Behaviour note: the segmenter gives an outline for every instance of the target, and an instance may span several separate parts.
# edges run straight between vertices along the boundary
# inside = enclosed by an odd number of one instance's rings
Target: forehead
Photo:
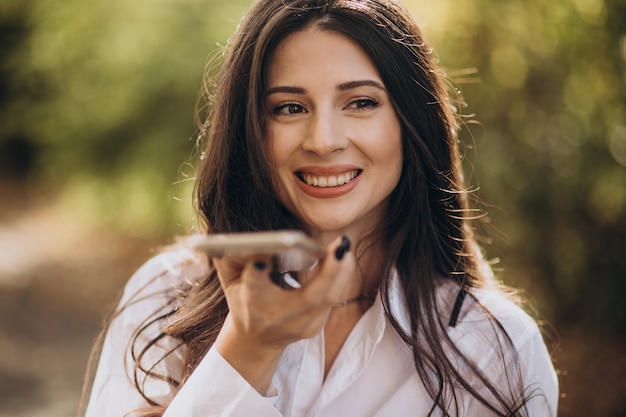
[[[269,59],[267,80],[270,87],[278,83],[294,84],[329,81],[343,82],[358,79],[372,79],[380,81],[380,76],[374,62],[360,45],[348,36],[335,32],[312,27],[290,34],[278,44]]]

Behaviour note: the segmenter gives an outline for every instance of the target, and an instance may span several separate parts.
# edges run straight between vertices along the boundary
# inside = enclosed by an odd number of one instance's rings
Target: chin
[[[350,223],[342,221],[338,221],[335,217],[335,219],[324,220],[324,219],[309,220],[305,220],[305,222],[309,228],[313,231],[322,232],[340,232],[347,229]]]

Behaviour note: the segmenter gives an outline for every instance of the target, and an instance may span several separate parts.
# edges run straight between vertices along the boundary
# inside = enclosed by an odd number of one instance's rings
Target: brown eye
[[[276,114],[282,115],[295,114],[304,113],[305,111],[304,107],[300,105],[291,103],[282,105],[279,106],[274,108],[273,112]]]
[[[347,107],[347,108],[354,109],[358,109],[373,108],[378,107],[379,103],[376,100],[367,98],[365,99],[361,99],[355,100],[349,103]]]

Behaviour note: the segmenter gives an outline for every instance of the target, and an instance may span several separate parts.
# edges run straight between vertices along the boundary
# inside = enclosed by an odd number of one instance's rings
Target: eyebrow
[[[377,81],[369,79],[365,79],[363,80],[358,80],[346,82],[340,84],[336,87],[338,91],[345,91],[363,86],[369,86],[377,88],[386,91],[386,89],[383,84]],[[304,94],[306,93],[306,89],[300,87],[290,86],[277,86],[269,89],[266,95],[270,95],[278,93]]]
[[[279,93],[305,94],[306,92],[307,91],[303,88],[290,86],[276,86],[278,87],[273,87],[268,90],[267,95],[269,95]]]
[[[347,82],[338,85],[337,88],[340,91],[346,91],[355,88],[363,86],[370,86],[376,88],[387,91],[383,84],[377,81],[369,79],[365,79],[363,80],[359,80]]]

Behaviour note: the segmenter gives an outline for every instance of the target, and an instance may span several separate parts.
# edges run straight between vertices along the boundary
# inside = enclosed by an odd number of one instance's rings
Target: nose
[[[303,149],[308,152],[323,156],[327,156],[343,149],[347,146],[348,142],[340,118],[332,111],[325,111],[323,112],[316,112],[310,119],[308,124],[305,138],[302,144]]]

